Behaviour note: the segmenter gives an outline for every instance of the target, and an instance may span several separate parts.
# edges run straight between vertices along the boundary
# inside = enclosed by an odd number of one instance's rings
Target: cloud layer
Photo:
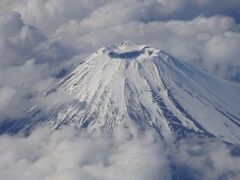
[[[26,0],[14,1],[10,2],[6,1],[2,2],[6,10],[14,10],[19,12],[22,17],[21,21],[36,27],[46,34],[49,38],[64,42],[72,45],[72,51],[77,50],[78,53],[90,53],[103,46],[110,45],[126,40],[131,40],[137,42],[157,46],[178,57],[196,64],[209,71],[227,79],[238,81],[240,78],[239,41],[240,43],[240,15],[239,11],[240,5],[240,1],[236,0],[214,0],[210,1],[204,0],[182,0],[178,1],[168,0],[150,0],[146,1],[138,0],[108,1],[104,0],[96,1],[59,0],[36,0],[30,1]],[[0,25],[0,34],[5,37],[6,29],[10,29],[9,34],[12,30],[17,28],[10,28],[10,26],[15,27],[21,22],[11,21],[9,28],[4,25]],[[71,50],[62,52],[65,46],[56,51],[54,55],[58,54],[59,60]],[[43,44],[41,51],[48,51],[49,46]],[[42,39],[36,35],[36,40]],[[22,51],[30,48],[23,47]],[[68,55],[64,59],[72,57]],[[6,14],[3,19],[7,19]],[[50,57],[43,56],[46,59]],[[52,55],[51,53],[43,54]],[[15,57],[7,57],[11,59]]]
[[[217,75],[226,79],[240,82],[240,0],[177,0],[91,0],[0,0],[0,120],[11,119],[19,119],[25,116],[28,109],[36,105],[44,109],[61,101],[66,101],[70,98],[62,93],[44,97],[44,93],[55,84],[62,75],[81,61],[83,57],[103,46],[111,45],[126,40],[130,40],[140,44],[146,44],[158,47],[183,60],[188,61]],[[46,128],[39,128],[27,137],[13,137],[5,135],[0,136],[0,179],[44,179],[49,180],[54,179],[84,179],[88,180],[105,179],[168,179],[172,178],[207,179],[240,179],[240,162],[239,157],[233,156],[229,148],[224,144],[216,140],[188,139],[173,145],[166,144],[157,138],[150,132],[140,136],[123,136],[118,134],[111,138],[91,135],[68,128],[59,131],[53,132]],[[190,177],[187,171],[194,172]]]
[[[63,63],[65,68],[70,66],[64,60],[71,58],[76,52],[71,46],[46,37],[45,35],[36,28],[23,22],[21,15],[17,12],[8,12],[0,15],[0,115],[1,113],[0,120],[7,118],[21,118],[29,108],[35,105],[46,104],[51,102],[45,98],[45,103],[43,99],[39,99],[38,95],[42,96],[42,94],[56,82],[58,72],[63,69]]]
[[[124,179],[139,180],[143,180],[147,179],[151,180],[174,179],[182,179],[186,178],[191,179],[240,179],[240,158],[236,156],[231,155],[230,149],[224,144],[216,140],[203,140],[195,138],[187,139],[176,144],[167,145],[163,142],[152,132],[146,132],[146,134],[126,136],[126,132],[122,132],[111,137],[106,137],[99,135],[92,135],[69,128],[65,128],[59,131],[52,131],[47,128],[42,127],[37,129],[28,137],[19,137],[1,136],[0,139],[0,178],[10,180],[14,179],[35,180],[73,180],[77,179],[94,180],[106,179],[107,180],[119,180]],[[125,133],[125,137],[120,134]]]

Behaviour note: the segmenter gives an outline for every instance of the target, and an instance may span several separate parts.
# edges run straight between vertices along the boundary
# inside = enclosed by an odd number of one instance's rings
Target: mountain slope
[[[163,138],[180,137],[191,134],[195,134],[207,136],[215,136],[232,143],[240,143],[240,89],[235,85],[223,80],[217,78],[205,72],[179,60],[156,48],[152,48],[147,46],[138,46],[129,42],[125,42],[118,45],[99,49],[84,62],[58,84],[57,88],[53,91],[60,89],[65,91],[75,99],[67,104],[62,104],[51,111],[51,116],[49,120],[55,129],[64,124],[86,128],[90,131],[101,131],[111,133],[119,126],[127,127],[136,126],[141,130],[153,127]]]

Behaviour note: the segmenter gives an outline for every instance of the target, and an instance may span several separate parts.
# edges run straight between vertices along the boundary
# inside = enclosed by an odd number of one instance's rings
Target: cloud
[[[100,47],[118,43],[127,39],[142,44],[146,44],[158,47],[181,59],[195,64],[226,79],[231,79],[237,76],[240,72],[239,47],[240,36],[239,29],[239,24],[236,23],[233,18],[229,17],[216,15],[211,17],[197,17],[191,20],[186,21],[180,20],[173,20],[165,22],[159,21],[155,21],[147,23],[137,21],[121,22],[120,23],[115,19],[105,20],[108,18],[104,18],[104,13],[100,13],[91,17],[84,21],[72,21],[58,28],[54,36],[58,39],[75,45],[82,44],[79,48],[83,51],[84,47],[87,47],[87,52],[91,52]],[[96,21],[99,23],[95,23],[96,19],[95,16],[104,21]],[[122,20],[127,21],[125,16]],[[121,18],[117,14],[116,18]],[[127,16],[129,13],[123,13]]]
[[[18,118],[22,117],[26,111],[34,105],[33,101],[29,98],[32,96],[37,95],[38,92],[42,92],[46,87],[51,85],[54,81],[54,79],[50,77],[46,73],[48,69],[48,65],[35,65],[33,60],[27,60],[26,63],[20,66],[3,69],[0,73],[0,98],[1,96],[0,105],[1,103],[0,110],[1,115],[0,119],[2,120],[7,117]]]
[[[171,158],[171,162],[178,170],[179,175],[185,177],[189,177],[189,175],[185,176],[186,170],[193,176],[189,179],[238,179],[240,175],[240,170],[238,167],[240,162],[240,158],[232,153],[233,149],[228,147],[227,145],[215,139],[190,138],[191,139],[185,139],[180,141],[180,143],[176,146],[169,148],[171,152],[170,154]]]
[[[65,68],[69,67],[68,63],[61,63],[65,60],[75,55],[75,49],[68,45],[57,41],[49,39],[41,32],[36,28],[23,22],[21,15],[17,12],[8,12],[0,15],[0,114],[1,112],[0,121],[9,118],[19,119],[23,117],[29,108],[36,106],[42,107],[51,102],[57,101],[59,94],[54,93],[57,99],[53,100],[53,96],[50,97],[51,101],[41,96],[43,94],[56,83],[57,75]]]
[[[1,0],[0,7],[0,120],[23,118],[29,109],[37,106],[42,109],[43,113],[56,104],[66,102],[72,99],[63,92],[56,92],[47,97],[43,95],[55,85],[59,77],[63,76],[66,72],[81,61],[83,57],[101,47],[111,45],[126,40],[130,40],[140,44],[146,44],[158,47],[181,59],[195,64],[226,79],[240,81],[240,34],[239,15],[240,1],[236,0],[178,0],[127,0],[119,1],[95,0],[91,1],[85,0]],[[123,132],[112,137],[104,137],[100,135],[92,135],[69,128],[65,128],[59,131],[51,131],[47,128],[39,128],[27,137],[20,137],[4,135],[0,135],[0,179],[44,179],[48,180],[55,179],[117,179],[168,179],[172,176],[193,179],[240,179],[239,157],[231,155],[231,149],[223,143],[217,140],[192,138],[181,141],[176,144],[167,144],[148,131],[145,135],[128,136],[127,132]]]
[[[154,0],[144,1],[140,0],[122,1],[118,1],[114,0],[110,1],[102,0],[98,1],[56,0],[35,0],[31,1],[23,0],[18,1],[13,0],[11,1],[2,1],[3,7],[0,11],[5,12],[11,10],[17,11],[15,12],[1,14],[0,25],[0,67],[4,67],[24,64],[26,60],[35,59],[36,63],[47,63],[67,61],[77,54],[85,54],[90,53],[103,46],[110,45],[126,40],[131,40],[141,44],[143,43],[156,46],[161,48],[173,55],[184,60],[189,61],[209,71],[229,80],[236,80],[237,82],[240,72],[238,47],[239,49],[239,11],[240,3],[236,0],[230,2],[225,0],[218,1],[194,0],[182,0],[178,1],[166,0]]]
[[[0,15],[0,65],[1,63],[0,69],[12,66],[20,65],[24,64],[28,60],[33,58],[39,63],[50,62],[61,62],[61,60],[65,60],[71,57],[76,54],[75,49],[69,45],[47,38],[47,36],[36,28],[30,25],[24,23],[21,16],[18,12],[8,12]]]
[[[60,25],[66,22],[71,19],[80,20],[86,17],[95,9],[100,6],[104,3],[108,1],[104,0],[95,0],[91,1],[83,0],[79,1],[75,0],[37,0],[31,1],[25,0],[21,0],[19,1],[15,1],[14,6],[12,6],[12,9],[19,11],[27,22],[37,27],[46,32],[49,32],[55,29]]]
[[[29,137],[23,137],[9,136],[5,135],[0,137],[0,179],[37,179],[41,180],[66,179],[73,180],[82,178],[87,180],[110,179],[120,180],[121,179],[144,180],[146,179],[153,180],[177,178],[204,179],[238,179],[240,176],[240,158],[237,156],[232,156],[229,148],[224,144],[217,140],[192,138],[181,141],[179,143],[168,146],[152,132],[145,132],[145,134],[131,134],[131,136],[121,136],[117,133],[112,137],[106,137],[101,135],[84,133],[72,128],[66,127],[57,131],[52,131],[46,127],[42,127],[35,130]]]
[[[16,12],[12,12],[7,14],[2,14],[1,18],[0,19],[0,32],[1,38],[7,38],[13,36],[20,31],[23,26],[23,21],[19,18],[22,16],[18,13]]]
[[[0,72],[0,121],[3,121],[7,119],[11,120],[17,120],[23,118],[28,115],[28,111],[33,108],[37,108],[42,110],[42,113],[47,113],[48,109],[53,107],[57,104],[63,104],[69,102],[73,98],[62,91],[52,92],[50,95],[46,96],[46,92],[54,88],[58,79],[55,73],[61,72],[61,66],[55,69],[48,64],[36,64],[35,59],[31,59],[26,61],[23,65],[10,67],[11,68],[2,69]]]
[[[70,179],[72,180],[81,178],[88,179],[139,179],[159,179],[160,174],[163,178],[168,177],[168,170],[165,163],[167,163],[165,157],[160,155],[165,153],[160,151],[161,144],[153,143],[153,139],[147,135],[142,137],[141,139],[136,137],[131,140],[117,139],[113,139],[101,136],[94,136],[69,128],[63,129],[59,131],[51,131],[47,128],[40,128],[27,138],[21,137],[0,136],[1,151],[0,178],[7,179],[44,179],[48,180],[55,179]],[[159,158],[155,159],[157,154],[159,154]],[[141,148],[145,144],[145,149]]]
[[[15,0],[11,8],[20,12],[28,23],[38,27],[46,32],[50,32],[57,28],[61,25],[71,20],[75,20],[80,21],[88,18],[89,17],[94,17],[96,24],[102,23],[107,23],[110,18],[111,22],[120,23],[126,21],[136,20],[146,22],[157,20],[161,21],[178,19],[181,20],[188,20],[201,15],[211,16],[217,14],[231,16],[238,20],[240,16],[239,11],[240,4],[238,0],[226,1],[228,0],[214,0],[210,1],[206,0],[181,0],[177,1],[171,0],[150,0],[146,1],[138,0],[126,0],[120,1],[114,0],[110,1],[104,0],[95,0],[90,2],[85,0],[78,1],[74,0],[63,0],[59,1],[55,0],[35,0],[31,1],[23,0],[17,1]],[[100,18],[103,14],[105,18]],[[100,17],[97,17],[99,13]]]

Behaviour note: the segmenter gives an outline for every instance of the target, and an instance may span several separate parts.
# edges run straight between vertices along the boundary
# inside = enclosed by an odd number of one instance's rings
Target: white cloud
[[[9,12],[11,13],[6,13],[0,16],[0,64],[1,64],[0,68],[5,68],[6,66],[19,65],[23,64],[26,60],[26,58],[30,57],[32,48],[41,42],[45,40],[45,36],[38,31],[33,27],[24,24],[19,13],[13,12]]]
[[[26,63],[20,66],[8,68],[6,69],[2,69],[0,73],[0,97],[1,101],[0,112],[1,115],[0,120],[2,120],[7,117],[15,118],[19,118],[23,117],[25,112],[34,105],[34,104],[30,97],[33,96],[33,97],[44,90],[54,82],[53,78],[49,77],[49,74],[46,73],[48,69],[48,65],[35,65],[33,60],[27,60]]]
[[[34,1],[23,0],[17,1],[15,0],[16,4],[12,8],[20,12],[28,23],[35,25],[46,32],[50,32],[57,28],[64,23],[68,22],[70,20],[82,20],[89,17],[94,17],[96,25],[100,23],[106,24],[109,20],[112,22],[119,23],[134,20],[149,22],[155,20],[190,19],[200,15],[204,15],[211,16],[215,14],[234,16],[236,19],[240,17],[238,10],[240,3],[238,0],[233,0],[229,1],[225,0],[214,0],[210,1],[202,0],[180,0],[176,1],[172,0],[149,0],[145,1],[139,0],[124,0],[120,1],[114,0],[109,1],[105,0],[99,0],[89,1],[83,0],[79,1],[75,0],[32,0]],[[98,15],[103,16],[104,14],[104,18],[99,18]]]
[[[40,128],[27,138],[21,137],[17,137],[1,136],[0,139],[0,155],[1,159],[0,168],[0,179],[44,179],[48,180],[59,179],[67,179],[72,180],[81,178],[88,179],[139,179],[137,180],[144,179],[159,179],[160,174],[164,180],[164,178],[169,176],[166,158],[161,151],[162,144],[154,143],[153,139],[146,135],[138,138],[137,137],[130,140],[120,139],[113,139],[101,136],[92,136],[70,128],[63,129],[60,131],[51,131],[46,128]]]
[[[11,102],[12,99],[16,93],[16,92],[15,90],[8,87],[3,87],[5,88],[0,89],[0,98],[1,96],[0,103],[0,109],[2,109],[10,102]]]
[[[37,27],[46,32],[49,32],[55,29],[60,25],[66,22],[71,19],[81,20],[82,19],[89,15],[94,9],[100,6],[104,3],[108,1],[104,0],[95,0],[91,1],[85,0],[77,1],[79,0],[35,0],[31,1],[26,0],[22,0],[18,1],[14,1],[17,2],[12,8],[22,13],[24,19],[29,23]]]
[[[25,63],[29,59],[34,58],[38,63],[42,63],[46,62],[51,63],[53,62],[58,63],[62,61],[70,58],[76,54],[75,48],[68,45],[46,37],[43,33],[36,28],[30,25],[24,23],[20,14],[16,12],[7,12],[9,13],[0,14],[0,69],[12,66],[21,65]]]
[[[0,120],[7,118],[19,119],[23,117],[28,109],[36,105],[43,109],[53,106],[59,100],[66,101],[70,98],[61,92],[55,92],[52,96],[44,97],[44,92],[57,82],[55,75],[63,68],[68,67],[80,60],[85,54],[93,52],[100,47],[114,44],[124,40],[129,40],[158,47],[184,60],[192,62],[222,77],[229,79],[240,77],[240,38],[239,13],[240,1],[215,0],[211,1],[203,0],[150,0],[146,1],[138,0],[127,0],[119,1],[97,0],[91,1],[83,0],[1,0],[0,7]],[[169,178],[172,170],[177,168],[180,175],[185,176],[186,169],[193,172],[196,179],[214,179],[221,177],[232,179],[240,179],[239,157],[233,157],[226,145],[217,141],[193,139],[182,141],[177,145],[166,145],[152,135],[135,136],[129,139],[124,135],[117,135],[113,138],[96,137],[68,128],[53,132],[46,128],[40,128],[28,137],[12,137],[5,135],[0,136],[0,179],[37,179],[41,180],[62,179],[150,179]],[[7,12],[12,10],[16,12]]]
[[[44,106],[48,103],[50,105],[58,99],[59,94],[55,93],[56,98],[54,100],[52,95],[50,99],[44,98],[41,95],[55,84],[57,78],[53,76],[66,66],[60,62],[72,57],[75,53],[75,49],[68,45],[57,41],[48,39],[46,36],[33,26],[24,23],[20,14],[16,12],[9,12],[0,15],[0,93],[0,114],[1,112],[0,120],[7,118],[12,118],[17,119],[23,117],[28,109],[36,105],[39,106]]]
[[[10,12],[12,13],[2,14],[0,17],[0,38],[7,38],[13,36],[20,31],[23,26],[23,21],[20,19],[21,15],[19,13],[15,12]]]
[[[47,96],[46,95],[47,91],[51,90],[55,86],[57,79],[51,74],[57,73],[60,68],[53,69],[50,65],[46,64],[36,64],[35,59],[30,59],[32,60],[27,60],[24,64],[20,66],[16,66],[0,70],[0,121],[9,118],[14,120],[24,118],[30,108],[37,107],[43,110],[43,114],[49,108],[53,107],[58,103],[62,104],[68,102],[72,100],[71,96],[68,95],[64,92],[60,91],[54,92]]]
[[[60,27],[55,34],[55,38],[74,44],[77,46],[80,44],[79,48],[84,52],[84,47],[88,47],[88,52],[91,52],[100,47],[117,43],[123,40],[130,40],[142,44],[149,44],[160,48],[179,58],[196,64],[224,78],[230,79],[238,75],[240,71],[239,46],[240,42],[239,24],[236,24],[232,18],[224,16],[200,17],[187,21],[172,20],[166,22],[156,21],[147,23],[135,21],[125,22],[122,24],[118,24],[114,18],[109,23],[103,14],[99,13],[96,19],[104,19],[102,22],[110,26],[102,25],[96,25],[95,18],[91,17],[85,21],[89,22],[87,23],[84,21],[73,21]],[[129,13],[123,13],[127,16]],[[126,21],[126,17],[122,19]],[[115,16],[119,18],[121,16]]]
[[[93,134],[91,135],[68,127],[58,131],[52,131],[45,127],[41,127],[34,131],[29,137],[0,136],[0,141],[0,179],[25,179],[23,180],[32,179],[47,180],[64,179],[73,180],[77,179],[96,180],[104,179],[109,180],[119,180],[124,179],[141,180],[150,179],[148,180],[171,179],[171,172],[178,173],[178,178],[186,177],[200,179],[215,179],[219,178],[232,179],[236,179],[240,177],[240,157],[233,157],[230,153],[230,149],[224,144],[215,140],[202,140],[197,138],[193,138],[181,141],[176,145],[166,146],[153,132],[147,132],[144,134],[132,134],[131,138],[120,137],[117,133],[113,137],[109,137]]]
[[[0,61],[2,67],[22,64],[28,59],[35,58],[37,62],[49,62],[54,60],[59,62],[69,59],[76,54],[93,52],[99,47],[113,44],[125,40],[132,40],[138,43],[142,43],[157,46],[184,60],[190,61],[224,78],[233,79],[237,77],[240,73],[238,53],[235,49],[238,49],[240,27],[234,20],[239,20],[240,15],[237,8],[240,7],[240,1],[234,0],[230,2],[225,0],[217,1],[196,0],[192,1],[188,0],[174,1],[170,0],[154,0],[144,1],[138,0],[118,1],[114,0],[110,1],[103,0],[99,1],[55,0],[38,0],[28,1],[26,0],[14,1],[9,2],[3,1],[4,9],[10,9],[18,11],[21,14],[15,13],[1,14],[0,27]],[[44,35],[36,28],[40,29],[48,35]],[[218,50],[215,43],[220,43]],[[30,24],[35,26],[35,28],[25,24]],[[220,54],[224,55],[219,58]]]
[[[188,168],[192,175],[192,179],[239,179],[240,175],[240,171],[239,167],[240,159],[239,154],[238,156],[234,155],[232,147],[231,149],[225,144],[215,139],[209,139],[191,138],[180,141],[179,145],[172,148],[170,148],[171,153],[170,153],[173,157],[171,158],[171,162],[176,165],[179,169],[179,171],[183,170],[182,173],[186,173],[184,167]],[[239,150],[239,146],[237,149]]]

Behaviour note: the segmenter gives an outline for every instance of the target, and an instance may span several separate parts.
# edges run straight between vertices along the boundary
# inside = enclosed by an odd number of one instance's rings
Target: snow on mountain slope
[[[240,144],[240,88],[237,86],[228,82],[217,78],[193,66],[179,60],[156,48],[145,46],[138,46],[129,42],[124,42],[119,45],[99,49],[71,73],[60,82],[54,91],[60,89],[65,91],[75,99],[67,104],[62,104],[51,111],[51,116],[49,120],[54,128],[59,128],[62,124],[86,128],[90,131],[101,131],[111,133],[119,126],[126,127],[131,127],[132,124],[142,130],[149,128],[154,128],[163,138],[180,137],[193,134],[218,137],[228,142]]]

